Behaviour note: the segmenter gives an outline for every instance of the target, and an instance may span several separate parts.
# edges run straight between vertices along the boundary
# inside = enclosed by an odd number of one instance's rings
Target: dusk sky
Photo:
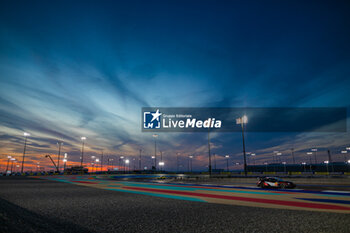
[[[26,1],[6,0],[0,2],[0,139],[1,171],[6,163],[5,156],[10,155],[21,161],[24,140],[23,131],[31,134],[28,140],[26,169],[32,169],[37,162],[44,166],[52,165],[44,154],[50,154],[57,158],[57,141],[61,139],[64,143],[62,152],[68,153],[68,164],[78,164],[81,147],[81,136],[87,137],[85,150],[86,163],[90,162],[90,157],[103,151],[106,156],[125,156],[131,159],[136,158],[141,148],[144,156],[143,166],[150,168],[154,147],[153,133],[141,133],[141,107],[349,107],[350,103],[350,5],[348,1],[184,1]],[[282,152],[282,161],[291,162],[291,148],[295,148],[299,163],[309,160],[305,153],[314,147],[318,148],[319,161],[326,160],[326,150],[331,149],[335,161],[342,161],[341,150],[350,145],[350,133],[246,133],[247,151],[256,153],[255,163],[272,162],[273,151],[278,150]],[[207,133],[160,133],[158,139],[158,149],[164,153],[165,169],[176,170],[176,152],[182,153],[181,164],[187,168],[187,155],[195,155],[193,166],[195,170],[205,170],[208,162]],[[212,152],[218,155],[217,168],[226,168],[225,154],[230,155],[232,169],[242,169],[232,164],[236,162],[242,162],[242,135],[238,133],[212,133]]]

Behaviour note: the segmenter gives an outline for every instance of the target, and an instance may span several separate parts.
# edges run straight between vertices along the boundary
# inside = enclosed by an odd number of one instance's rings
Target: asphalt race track
[[[48,179],[63,182],[110,190],[121,192],[127,192],[154,196],[184,200],[224,204],[238,205],[271,208],[306,210],[345,213],[350,213],[350,192],[342,192],[302,190],[261,189],[256,187],[211,185],[160,183],[140,182],[109,179],[102,179],[95,176],[56,176],[44,178]]]
[[[132,182],[96,179],[92,177],[61,176],[42,178],[14,177],[0,177],[0,232],[350,232],[350,196],[345,193],[334,193],[298,190],[263,190],[241,187],[226,187],[195,185],[163,184],[140,182]]]

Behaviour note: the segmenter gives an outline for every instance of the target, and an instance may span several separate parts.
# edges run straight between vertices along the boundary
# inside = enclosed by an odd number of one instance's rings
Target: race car
[[[295,188],[296,186],[294,183],[289,181],[285,181],[279,178],[275,177],[262,177],[264,178],[259,178],[259,181],[257,182],[257,186],[263,188],[279,188],[283,189],[288,188]]]

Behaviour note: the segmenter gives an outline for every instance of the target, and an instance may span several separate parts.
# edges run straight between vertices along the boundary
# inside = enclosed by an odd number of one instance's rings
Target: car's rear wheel
[[[280,183],[280,188],[283,189],[285,189],[286,186],[283,182],[281,185]]]

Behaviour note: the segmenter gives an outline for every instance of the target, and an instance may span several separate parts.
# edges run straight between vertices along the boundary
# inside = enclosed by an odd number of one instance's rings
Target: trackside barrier
[[[263,172],[263,174],[268,175],[275,175],[277,173],[275,172]]]
[[[220,172],[220,174],[225,175],[230,175],[232,173],[228,172]]]
[[[250,172],[247,172],[247,175],[252,175],[254,173]],[[242,172],[239,174],[243,175],[246,173]]]
[[[329,175],[329,172],[315,172],[315,174],[320,175]]]

